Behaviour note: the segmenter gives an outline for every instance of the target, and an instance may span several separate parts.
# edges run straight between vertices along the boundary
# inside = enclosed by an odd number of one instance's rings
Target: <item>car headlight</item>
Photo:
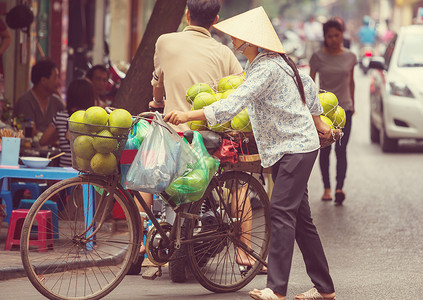
[[[412,92],[410,90],[405,83],[401,82],[391,82],[389,83],[390,87],[390,94],[392,95],[404,97],[414,98],[414,96]]]

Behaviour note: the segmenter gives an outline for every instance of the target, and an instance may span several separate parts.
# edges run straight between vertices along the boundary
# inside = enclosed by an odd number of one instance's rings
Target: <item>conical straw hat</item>
[[[253,9],[220,22],[214,25],[217,30],[261,48],[280,53],[286,53],[264,9],[260,5],[260,7]]]

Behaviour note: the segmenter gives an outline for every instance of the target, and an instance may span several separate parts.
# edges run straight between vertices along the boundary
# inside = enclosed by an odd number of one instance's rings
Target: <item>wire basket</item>
[[[119,162],[131,129],[133,125],[129,128],[107,126],[105,125],[93,125],[69,121],[69,130],[72,159],[72,167],[77,170],[85,173],[101,175],[107,176],[119,173]]]

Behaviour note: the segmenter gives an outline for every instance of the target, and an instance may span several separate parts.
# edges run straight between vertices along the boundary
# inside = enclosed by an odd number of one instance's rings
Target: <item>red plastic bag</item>
[[[221,162],[227,162],[234,163],[238,162],[238,152],[237,148],[239,148],[239,144],[232,141],[228,139],[223,139],[221,145],[217,151],[213,153],[213,156],[219,158]]]

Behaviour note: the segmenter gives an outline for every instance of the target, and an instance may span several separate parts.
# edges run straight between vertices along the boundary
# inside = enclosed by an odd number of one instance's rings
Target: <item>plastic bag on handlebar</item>
[[[172,201],[179,205],[184,203],[193,202],[200,200],[217,169],[220,163],[218,159],[214,158],[208,153],[203,141],[203,139],[200,133],[195,130],[191,146],[196,153],[198,158],[193,170],[186,172],[176,179],[165,191],[170,196]]]
[[[126,188],[154,194],[163,191],[179,176],[188,170],[192,170],[197,160],[197,156],[189,145],[181,139],[181,137],[170,127],[164,122],[160,114],[156,113],[153,121],[133,161],[126,177]]]

